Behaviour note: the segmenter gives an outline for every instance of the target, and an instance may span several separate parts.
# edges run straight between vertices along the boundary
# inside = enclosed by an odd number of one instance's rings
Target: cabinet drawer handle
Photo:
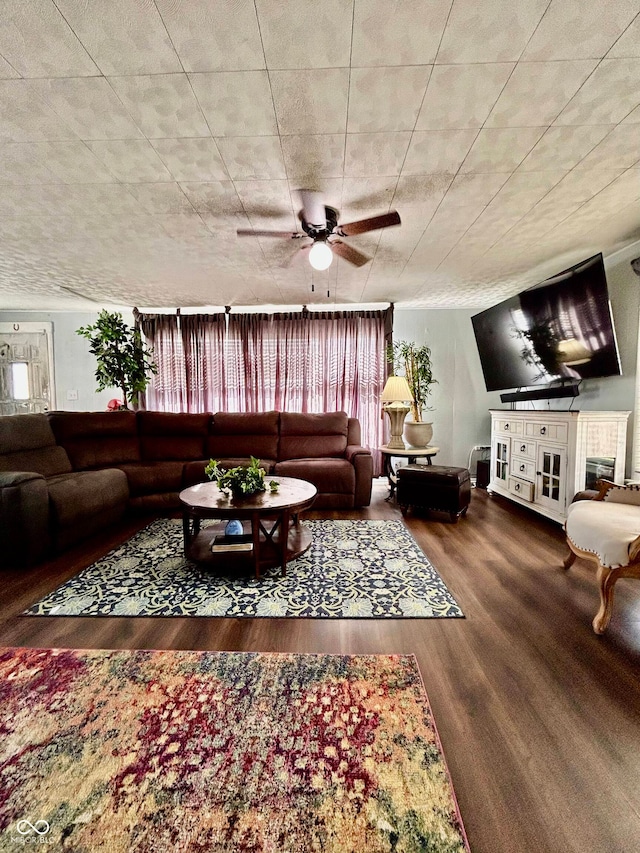
[[[524,444],[522,444],[520,448],[521,452],[524,452],[526,449],[526,445]]]
[[[525,470],[525,466],[526,465],[522,464],[520,466],[520,471],[524,471]]]
[[[515,484],[515,490],[518,491],[520,490],[520,484],[518,483],[519,484]]]
[[[509,423],[506,423],[504,426],[504,430],[507,431],[509,430]]]
[[[542,428],[541,426],[540,433],[541,435],[545,435],[547,431],[547,428],[543,426]]]

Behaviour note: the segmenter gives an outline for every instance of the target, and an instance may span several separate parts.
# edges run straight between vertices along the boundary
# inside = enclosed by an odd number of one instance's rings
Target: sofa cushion
[[[37,473],[45,477],[72,471],[70,461],[64,449],[56,445],[56,439],[45,414],[27,414],[0,418],[0,471],[28,471]]]
[[[282,412],[280,416],[280,438],[278,456],[278,460],[325,457],[344,457],[347,445],[348,419],[346,412],[319,413],[315,414]]]
[[[279,413],[275,411],[263,413],[214,413],[211,432],[207,440],[205,455],[215,459],[243,458],[248,459],[251,455],[263,459],[276,459],[278,451]]]
[[[156,461],[177,460],[201,460],[205,454],[205,442],[208,434],[212,415],[208,413],[172,413],[140,411],[137,416],[142,460]]]
[[[182,488],[183,462],[179,461],[167,461],[163,462],[150,462],[138,464],[127,464],[116,466],[125,473],[128,481],[131,496],[135,496],[174,491],[178,491]]]
[[[97,471],[74,472],[53,477],[47,480],[50,504],[55,523],[61,527],[68,527],[82,525],[84,519],[97,517],[117,507],[124,513],[129,495],[126,478],[121,471],[114,469],[105,469]]]
[[[276,464],[274,473],[278,476],[292,477],[305,480],[315,485],[319,493],[353,494],[355,490],[355,471],[353,465],[344,459],[333,458],[313,459],[308,458],[283,461]]]
[[[137,462],[141,460],[137,426],[136,413],[129,411],[103,412],[67,412],[58,411],[49,413],[49,421],[57,441],[67,452],[74,470],[80,470],[109,467],[118,467],[119,463]]]

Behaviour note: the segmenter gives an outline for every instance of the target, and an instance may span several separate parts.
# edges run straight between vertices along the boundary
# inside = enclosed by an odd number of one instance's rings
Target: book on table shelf
[[[253,548],[253,544],[252,533],[238,535],[217,535],[212,542],[211,547],[212,552],[241,551],[250,552]]]

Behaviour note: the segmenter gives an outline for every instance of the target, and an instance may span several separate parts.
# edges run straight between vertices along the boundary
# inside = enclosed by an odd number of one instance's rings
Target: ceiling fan
[[[315,270],[325,270],[332,264],[334,254],[359,267],[367,263],[371,259],[362,252],[343,242],[340,238],[352,236],[387,227],[401,224],[400,216],[395,210],[385,214],[341,225],[338,224],[339,213],[335,208],[325,205],[322,201],[320,193],[309,190],[299,190],[302,206],[298,214],[303,233],[297,232],[244,229],[237,229],[238,236],[276,237],[295,240],[309,237],[313,241],[302,246],[297,254],[308,252],[309,262]]]

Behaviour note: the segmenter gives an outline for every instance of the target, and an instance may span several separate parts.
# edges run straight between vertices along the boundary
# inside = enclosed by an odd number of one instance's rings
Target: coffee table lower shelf
[[[238,571],[254,572],[257,578],[267,569],[282,567],[282,558],[280,538],[277,534],[275,543],[271,542],[261,532],[257,567],[253,548],[249,550],[211,550],[213,539],[224,532],[224,524],[214,524],[199,531],[185,548],[185,556],[191,561],[209,566],[213,568],[218,567]],[[288,533],[285,562],[287,563],[306,552],[312,543],[311,531],[300,521],[297,526],[292,524]]]

